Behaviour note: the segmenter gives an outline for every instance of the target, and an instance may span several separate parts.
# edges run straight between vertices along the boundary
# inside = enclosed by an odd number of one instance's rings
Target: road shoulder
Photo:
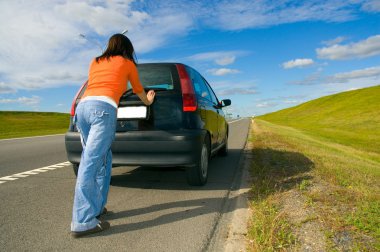
[[[252,148],[247,140],[244,146],[245,146],[239,161],[238,167],[239,167],[229,192],[219,220],[214,232],[214,234],[206,251],[225,251],[227,252],[246,251],[247,245],[247,229],[250,213],[248,195],[251,188],[250,183],[251,179],[249,171],[251,158],[252,160],[251,148]],[[247,139],[251,137],[252,120],[249,126],[249,128]]]

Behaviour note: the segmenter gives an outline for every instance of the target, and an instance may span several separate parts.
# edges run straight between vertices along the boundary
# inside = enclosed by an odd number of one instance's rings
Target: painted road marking
[[[46,172],[50,170],[51,169],[42,168],[38,168],[40,169],[36,169],[33,171]]]
[[[28,171],[24,172],[18,174],[25,175],[23,174],[28,175],[35,175],[39,173],[40,172],[31,171]]]
[[[15,174],[11,176],[13,177],[17,177],[24,178],[22,177],[27,177],[30,175],[22,174]]]
[[[19,178],[14,178],[10,176],[7,176],[0,178],[0,180],[11,181],[16,180]]]
[[[40,138],[46,137],[59,136],[63,136],[66,134],[53,134],[51,135],[36,136],[28,137],[13,138],[5,139],[1,139],[0,142],[3,141],[21,140],[25,139]]]
[[[28,171],[23,172],[11,175],[10,176],[0,177],[0,184],[2,184],[9,181],[13,181],[18,179],[27,177],[32,175],[36,175],[40,173],[46,172],[52,170],[54,170],[68,166],[69,166],[72,164],[68,161],[65,162],[53,165],[35,169]]]
[[[57,169],[57,167],[42,167],[44,168],[40,168],[36,170],[41,170],[41,169],[46,171],[53,170]]]
[[[228,122],[231,123],[237,122],[244,119],[245,118],[241,118],[233,121]]]

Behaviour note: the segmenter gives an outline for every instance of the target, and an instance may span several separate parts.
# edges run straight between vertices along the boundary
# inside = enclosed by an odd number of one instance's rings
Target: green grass
[[[294,227],[287,218],[287,214],[281,210],[281,206],[278,202],[281,197],[281,193],[292,188],[296,188],[299,182],[307,178],[302,175],[311,170],[313,165],[311,161],[293,150],[288,144],[281,141],[270,133],[262,131],[262,127],[255,123],[250,133],[249,142],[252,146],[252,163],[251,167],[252,185],[250,192],[250,204],[252,212],[248,233],[249,242],[249,249],[253,251],[284,251],[291,250],[295,247],[296,240],[292,230]],[[288,179],[299,175],[301,176],[295,179]]]
[[[67,131],[69,124],[69,120],[70,115],[61,113],[39,112],[12,112],[0,111],[0,139],[14,138],[19,137],[38,136],[42,135],[57,134],[63,133]]]
[[[320,98],[297,106],[279,111],[259,117],[261,119],[277,124],[288,126],[299,129],[306,132],[311,135],[322,137],[337,143],[353,147],[368,152],[380,153],[380,85],[372,87],[341,93]]]
[[[252,193],[252,205],[258,212],[264,212],[260,204],[266,205],[272,204],[275,209],[281,209],[280,200],[284,192],[292,189],[297,190],[308,199],[305,207],[313,208],[319,221],[324,224],[328,247],[325,250],[337,251],[346,250],[345,246],[350,246],[351,250],[370,251],[376,251],[380,249],[380,96],[380,86],[376,86],[323,97],[294,107],[258,117],[255,121],[251,139],[253,146],[252,174],[253,178]],[[350,236],[349,244],[339,244],[337,237],[341,237],[347,234]],[[272,219],[271,214],[264,214],[261,218]],[[258,235],[253,235],[250,239],[260,241]],[[274,244],[271,250],[276,250]],[[254,221],[252,227],[256,226]]]
[[[251,204],[254,210],[249,234],[255,245],[253,251],[263,246],[272,251],[277,250],[274,242],[270,247],[267,241],[263,242],[262,234],[258,235],[255,230],[260,223],[267,223],[273,220],[273,213],[266,212],[265,208],[281,209],[279,202],[284,193],[292,189],[300,191],[309,200],[304,204],[315,208],[318,217],[325,225],[328,233],[333,233],[330,238],[340,234],[343,230],[349,232],[353,242],[352,246],[364,251],[375,251],[380,248],[380,225],[378,217],[380,213],[380,163],[373,160],[372,155],[366,156],[364,151],[331,142],[323,137],[318,137],[290,127],[278,125],[256,119],[253,127],[252,136],[249,140],[253,145],[253,156],[251,172],[253,178],[251,194]],[[291,239],[292,235],[286,225],[280,233],[274,233],[280,237],[267,236],[284,247],[292,246]],[[322,179],[323,190],[312,192],[308,190],[315,185],[320,184]],[[281,217],[281,223],[287,223],[286,214]],[[334,250],[334,247],[330,247],[325,250]],[[268,230],[267,226],[261,230]],[[282,211],[278,211],[279,216]]]
[[[248,236],[255,237],[255,240],[252,240],[251,245],[252,250],[257,251],[270,251],[283,250],[292,246],[295,242],[295,238],[291,231],[291,226],[283,215],[276,206],[275,204],[265,201],[254,203],[253,210],[253,214],[251,224],[249,231]]]

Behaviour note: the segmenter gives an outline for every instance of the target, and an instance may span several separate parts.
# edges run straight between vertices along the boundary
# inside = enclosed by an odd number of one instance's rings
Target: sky
[[[210,84],[220,100],[231,99],[232,105],[225,110],[233,116],[246,116],[259,115],[289,107],[326,95],[380,84],[380,0],[254,0],[217,1],[163,0],[89,1],[49,0],[0,0],[0,111],[44,111],[69,113],[72,101],[78,89],[87,78],[89,62],[104,50],[110,35],[128,30],[127,35],[134,45],[139,63],[154,62],[179,62],[191,66],[200,72]]]

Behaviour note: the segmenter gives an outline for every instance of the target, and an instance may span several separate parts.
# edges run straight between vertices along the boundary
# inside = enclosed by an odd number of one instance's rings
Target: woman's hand
[[[152,104],[154,100],[155,94],[156,93],[152,90],[149,90],[146,94],[144,90],[141,91],[143,92],[137,93],[137,95],[141,100],[142,101],[143,101],[146,106],[148,106]]]
[[[155,93],[154,90],[149,90],[147,94],[147,100],[149,101],[149,105],[151,105],[153,102],[155,97]]]

